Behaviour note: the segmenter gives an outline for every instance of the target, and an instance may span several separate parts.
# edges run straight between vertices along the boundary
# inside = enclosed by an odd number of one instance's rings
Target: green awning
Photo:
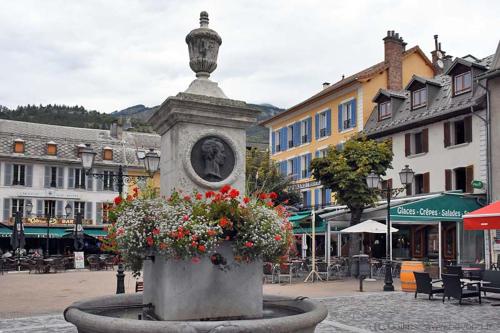
[[[24,229],[25,237],[28,238],[47,238],[47,227],[25,227]],[[61,238],[65,235],[66,231],[66,227],[57,228],[53,227],[49,227],[49,238]],[[12,230],[6,227],[2,226],[0,229],[0,237],[7,238],[11,236]]]
[[[304,220],[311,216],[311,212],[310,211],[306,211],[304,212],[300,212],[295,215],[292,216],[288,218],[289,221],[293,223]]]
[[[103,237],[107,236],[108,232],[102,229],[88,229],[84,228],[84,233],[89,236],[94,237]]]
[[[461,221],[464,214],[473,211],[482,207],[478,202],[477,198],[455,193],[443,193],[442,195],[409,203],[394,207],[390,209],[391,222],[427,222],[450,221]]]
[[[293,225],[293,233],[296,234],[312,233],[312,220],[311,211],[303,211],[305,212],[300,212],[295,215],[290,217],[289,220]],[[322,218],[316,213],[315,219],[316,223],[315,224],[315,233],[324,233],[326,230],[326,224]]]

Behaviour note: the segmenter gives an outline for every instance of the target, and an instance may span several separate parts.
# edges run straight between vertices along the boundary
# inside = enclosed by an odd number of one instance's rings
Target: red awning
[[[477,210],[471,212],[463,216],[464,230],[479,230],[500,229],[500,200]]]

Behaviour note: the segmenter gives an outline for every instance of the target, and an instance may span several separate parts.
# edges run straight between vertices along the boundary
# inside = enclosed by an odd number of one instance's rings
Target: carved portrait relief
[[[195,143],[191,152],[191,164],[197,175],[203,179],[210,182],[218,182],[222,181],[228,177],[234,169],[235,161],[234,153],[231,147],[221,138],[214,136],[211,136],[200,139]]]

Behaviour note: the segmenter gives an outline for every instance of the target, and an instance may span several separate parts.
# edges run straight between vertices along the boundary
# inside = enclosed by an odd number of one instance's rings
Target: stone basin
[[[173,321],[139,320],[139,318],[145,318],[145,312],[142,306],[142,293],[135,293],[100,297],[74,303],[64,311],[65,319],[76,326],[79,333],[141,333],[182,332],[198,333],[205,332],[245,332],[260,333],[299,332],[303,333],[314,332],[316,325],[327,317],[328,313],[326,307],[320,303],[304,298],[294,298],[279,296],[264,295],[263,312],[263,318],[239,320],[187,321]]]

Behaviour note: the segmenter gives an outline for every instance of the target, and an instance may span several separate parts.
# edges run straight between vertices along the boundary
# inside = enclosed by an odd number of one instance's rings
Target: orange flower
[[[225,217],[221,217],[219,221],[219,225],[223,228],[225,228],[229,226],[230,225],[230,221]]]
[[[163,250],[167,248],[168,247],[167,244],[162,242],[159,246],[161,250]]]
[[[127,200],[128,201],[132,201],[133,199],[134,198],[130,195],[127,195],[126,201]]]
[[[210,229],[207,231],[208,235],[212,237],[216,235],[216,231],[212,229]]]
[[[231,190],[231,186],[229,185],[224,185],[220,190],[220,192],[224,194],[229,192]]]
[[[200,245],[199,244],[198,249],[200,252],[205,252],[206,251],[206,247],[204,245]]]
[[[276,241],[280,241],[282,239],[281,235],[278,234],[274,236],[274,238]]]
[[[269,207],[273,207],[274,205],[275,204],[271,201],[269,201],[265,204]]]

